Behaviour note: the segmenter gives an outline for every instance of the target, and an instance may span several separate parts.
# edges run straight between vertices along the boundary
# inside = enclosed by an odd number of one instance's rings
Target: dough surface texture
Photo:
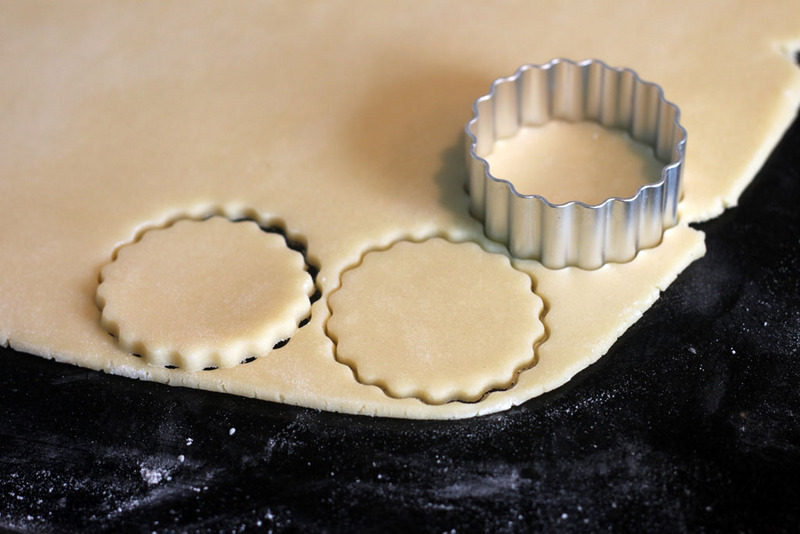
[[[603,355],[690,263],[705,253],[703,235],[687,225],[716,216],[737,199],[795,116],[800,100],[800,75],[792,55],[800,46],[800,11],[795,0],[759,3],[716,1],[608,3],[433,1],[398,10],[389,2],[192,3],[174,1],[106,2],[91,0],[63,3],[5,1],[0,8],[0,231],[0,342],[23,352],[123,376],[340,412],[409,418],[458,419],[503,410],[558,387]],[[536,262],[511,260],[513,267],[530,277],[547,310],[542,319],[549,335],[537,350],[537,364],[519,373],[511,388],[491,391],[476,402],[427,403],[415,397],[393,398],[379,386],[359,383],[350,367],[336,360],[336,347],[326,333],[330,302],[343,274],[368,254],[403,240],[420,241],[439,236],[453,242],[472,242],[492,253],[506,254],[504,248],[484,237],[482,225],[469,215],[462,133],[475,98],[486,93],[492,80],[528,63],[543,63],[555,57],[603,59],[608,65],[629,67],[664,88],[665,97],[680,107],[689,138],[679,225],[665,232],[661,245],[640,252],[633,261],[588,271],[572,268],[548,270]],[[249,363],[207,371],[169,369],[132,356],[103,327],[95,300],[101,268],[145,231],[181,219],[201,219],[214,214],[282,228],[305,246],[307,262],[320,268],[315,280],[322,297],[311,305],[311,322],[292,332],[288,345]],[[401,274],[387,265],[386,277]]]

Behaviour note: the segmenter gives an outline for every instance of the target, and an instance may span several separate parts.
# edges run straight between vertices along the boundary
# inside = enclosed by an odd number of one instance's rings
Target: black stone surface
[[[504,413],[458,422],[419,422],[346,416],[119,378],[0,349],[0,529],[25,532],[91,532],[392,531],[448,532],[583,531],[681,532],[692,531],[797,531],[800,517],[800,121],[796,121],[735,209],[700,227],[707,232],[708,254],[685,271],[646,315],[623,336],[605,357],[560,389]]]

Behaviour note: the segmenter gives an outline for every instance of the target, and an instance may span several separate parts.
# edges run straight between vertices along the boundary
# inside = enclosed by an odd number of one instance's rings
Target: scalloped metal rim
[[[680,199],[687,132],[680,123],[680,111],[677,105],[667,100],[660,85],[642,80],[633,69],[609,66],[601,60],[589,59],[578,62],[565,59],[554,59],[542,65],[529,64],[521,66],[513,75],[495,79],[489,93],[478,98],[473,105],[473,117],[466,125],[467,149],[470,166],[470,189],[472,214],[482,220],[488,237],[507,244],[513,256],[528,259],[537,259],[549,268],[559,268],[571,265],[589,269],[597,268],[608,262],[624,262],[633,259],[640,249],[658,245],[663,230],[677,223],[677,203]],[[476,152],[480,139],[478,129],[482,106],[491,105],[492,146],[499,139],[514,135],[496,135],[498,129],[496,108],[501,87],[512,84],[516,92],[515,114],[517,118],[516,131],[523,125],[542,124],[550,120],[564,118],[553,112],[553,101],[558,91],[551,72],[563,65],[581,72],[580,110],[574,109],[572,120],[591,120],[602,125],[626,130],[637,140],[660,135],[662,108],[669,108],[673,116],[666,119],[673,128],[668,144],[671,155],[661,172],[660,180],[643,186],[632,196],[627,198],[611,197],[598,204],[590,204],[576,200],[556,204],[537,194],[520,194],[511,181],[493,176],[488,161]],[[647,213],[643,216],[652,218],[657,215],[661,223],[656,241],[653,230],[644,235],[635,228],[637,222],[630,216],[610,232],[604,232],[602,239],[607,243],[586,243],[587,236],[598,231],[576,232],[571,222],[576,217],[565,212],[571,208],[607,213],[596,218],[606,220],[613,204],[630,205],[629,211],[635,213],[643,209],[639,206],[649,192],[661,197],[657,214]],[[598,107],[613,102],[616,107],[615,116],[603,120],[586,113],[589,70],[594,67],[603,73],[612,72],[617,76],[615,87],[623,76],[629,76],[631,97],[627,117],[616,116],[619,107],[620,91],[605,93],[606,86],[601,82]],[[524,104],[521,86],[525,74],[535,70],[547,76],[547,95],[538,95],[547,101],[547,116],[544,120],[532,123],[525,120],[522,108]],[[533,204],[539,204],[560,220],[562,224],[541,225],[538,243],[531,246],[519,242],[518,235],[532,235],[536,229],[520,228],[516,221],[546,217],[514,214],[514,203],[525,202],[534,210]],[[642,105],[637,100],[637,95],[646,94],[648,90],[656,92],[656,107],[654,125],[644,135],[633,131],[637,119],[641,120]],[[507,192],[506,208],[498,210],[504,202],[489,202],[487,192],[493,184],[502,185]],[[550,246],[548,242],[554,240],[553,235],[571,234],[560,246]],[[665,152],[663,139],[659,150],[658,141],[645,139],[658,155]],[[487,182],[483,194],[476,194],[475,187],[480,178]],[[621,239],[628,241],[622,246],[613,242]],[[599,221],[607,227],[609,221]],[[581,253],[587,249],[594,253]]]

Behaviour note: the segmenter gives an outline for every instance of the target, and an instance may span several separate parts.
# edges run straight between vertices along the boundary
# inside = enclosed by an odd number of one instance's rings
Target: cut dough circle
[[[438,237],[422,242],[401,241],[385,250],[367,252],[361,264],[343,273],[340,288],[329,296],[330,317],[327,324],[328,333],[336,345],[337,360],[351,367],[360,383],[379,386],[392,397],[416,397],[431,405],[452,401],[477,401],[490,390],[510,388],[518,371],[536,364],[535,348],[544,337],[545,329],[540,317],[544,308],[543,300],[533,292],[531,277],[513,268],[506,256],[487,252],[474,243],[453,243]]]
[[[310,311],[309,297],[315,285],[306,269],[303,254],[288,248],[283,235],[265,232],[253,221],[235,222],[217,216],[203,221],[181,220],[169,227],[145,231],[140,241],[119,249],[116,259],[102,269],[96,296],[103,327],[117,338],[122,348],[140,356],[150,364],[162,366],[176,366],[188,371],[214,367],[231,367],[250,357],[265,355],[279,342],[290,337]]]

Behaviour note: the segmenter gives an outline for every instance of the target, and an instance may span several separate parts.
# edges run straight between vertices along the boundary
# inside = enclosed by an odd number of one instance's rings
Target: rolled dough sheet
[[[703,235],[685,225],[712,217],[734,203],[794,116],[800,99],[800,78],[791,54],[800,42],[800,12],[795,1],[748,3],[677,1],[610,5],[591,2],[426,2],[398,11],[389,3],[254,3],[115,2],[3,3],[0,24],[0,231],[0,342],[26,352],[114,374],[342,412],[416,418],[458,418],[502,410],[556,387],[601,356],[690,262],[704,254]],[[601,58],[611,65],[629,67],[662,86],[668,98],[680,105],[690,138],[680,225],[666,232],[662,243],[626,264],[609,264],[596,271],[548,270],[535,262],[514,262],[515,267],[530,274],[548,309],[543,319],[551,337],[538,348],[538,361],[508,390],[491,392],[478,403],[427,404],[415,398],[393,399],[377,387],[358,383],[349,367],[335,360],[333,343],[325,334],[327,299],[347,267],[357,264],[364,253],[403,240],[443,236],[502,253],[503,248],[484,239],[480,224],[468,215],[461,132],[476,97],[487,92],[490,81],[530,62],[542,63],[554,57]],[[119,245],[132,241],[142,229],[212,213],[278,224],[305,241],[308,259],[321,267],[317,279],[323,297],[311,307],[311,320],[282,348],[246,365],[196,372],[152,366],[124,352],[102,327],[95,299],[99,271]]]

